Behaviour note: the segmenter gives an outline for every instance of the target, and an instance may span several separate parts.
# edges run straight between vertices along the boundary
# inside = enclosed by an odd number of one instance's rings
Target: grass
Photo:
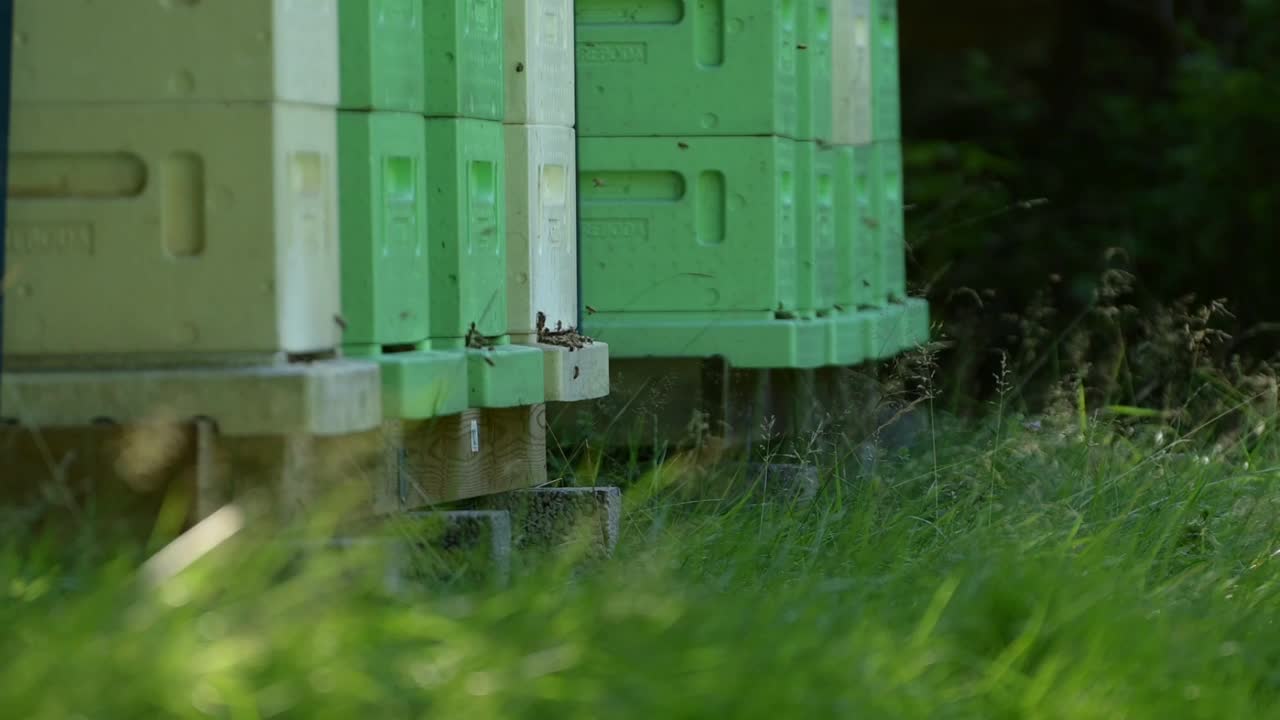
[[[824,468],[827,485],[813,504],[717,502],[688,491],[685,465],[671,459],[630,486],[623,542],[614,561],[575,570],[563,553],[524,563],[508,588],[450,585],[399,597],[381,593],[368,556],[325,557],[282,579],[285,555],[259,535],[235,539],[175,577],[153,585],[139,580],[136,553],[67,573],[51,554],[15,546],[0,557],[5,662],[0,665],[0,708],[14,718],[266,717],[667,718],[843,717],[1234,718],[1280,716],[1280,540],[1276,439],[1265,428],[1216,451],[1192,433],[1166,436],[1142,417],[1093,422],[1082,436],[1075,422],[1030,421],[1005,412],[998,424],[939,423],[929,448],[915,457],[888,458],[868,477],[850,462]]]
[[[174,576],[152,576],[143,561],[166,542],[163,522],[145,548],[106,545],[90,533],[83,543],[40,543],[10,528],[0,549],[1,705],[4,716],[34,720],[73,718],[555,718],[1257,718],[1280,717],[1280,417],[1275,368],[1214,357],[1212,313],[1181,306],[1165,316],[1145,316],[1119,303],[1116,291],[1059,334],[1031,324],[1022,332],[1025,354],[999,358],[996,400],[975,420],[948,414],[974,400],[945,398],[934,389],[935,357],[910,358],[878,387],[883,398],[896,400],[909,385],[924,389],[913,408],[931,419],[925,440],[867,466],[866,446],[816,437],[802,447],[840,449],[803,458],[818,465],[824,485],[812,503],[723,494],[723,477],[705,471],[699,451],[612,466],[587,452],[575,456],[583,476],[625,485],[624,535],[612,561],[585,563],[573,547],[521,558],[511,583],[500,588],[469,575],[387,593],[376,547],[314,556],[299,565],[287,538],[250,527]],[[304,532],[316,540],[332,535],[330,515],[318,512]],[[952,371],[974,361],[963,357],[940,366]]]

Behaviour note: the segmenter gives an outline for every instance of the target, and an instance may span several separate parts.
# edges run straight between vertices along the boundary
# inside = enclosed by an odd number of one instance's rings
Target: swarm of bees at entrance
[[[565,347],[571,352],[593,344],[593,339],[578,333],[574,327],[565,328],[561,322],[557,322],[554,330],[547,327],[545,313],[539,311],[536,315],[536,326],[538,342],[544,344]]]

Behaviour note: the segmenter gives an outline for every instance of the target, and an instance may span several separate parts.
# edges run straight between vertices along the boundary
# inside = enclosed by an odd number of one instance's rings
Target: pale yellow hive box
[[[105,366],[111,354],[185,356],[317,353],[338,345],[339,284],[336,182],[336,111],[309,106],[247,105],[85,106],[74,108],[16,108],[12,115],[7,242],[9,266],[5,296],[5,354],[18,364],[40,365],[42,357],[59,366]]]
[[[833,0],[832,10],[833,14],[832,42],[833,46],[833,142],[839,145],[862,145],[872,143],[872,94],[871,15],[870,0]]]
[[[512,124],[541,124],[571,127],[575,124],[574,16],[571,0],[504,0],[504,58],[506,122]]]
[[[610,393],[609,349],[606,343],[592,342],[573,349],[567,347],[542,344],[538,346],[544,351],[544,387],[547,402],[576,402],[604,397]]]
[[[569,127],[530,125],[507,125],[505,129],[507,222],[507,287],[509,332],[517,341],[536,332],[538,312],[544,314],[547,329],[555,330],[558,324],[564,328],[576,325],[578,301],[577,263],[575,131]]]
[[[44,103],[159,102],[183,101],[260,102],[281,101],[336,106],[339,97],[337,0],[16,0],[13,63],[13,101],[18,104]]]

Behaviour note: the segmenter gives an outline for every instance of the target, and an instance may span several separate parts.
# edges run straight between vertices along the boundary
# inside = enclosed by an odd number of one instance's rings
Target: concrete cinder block
[[[326,541],[300,543],[298,560],[323,554],[335,560],[350,553],[357,556],[347,558],[349,580],[352,584],[369,583],[390,594],[402,594],[414,588],[457,582],[492,582],[504,586],[510,577],[512,540],[512,526],[509,514],[502,511],[450,511],[408,514],[384,530],[363,535],[332,538]]]
[[[620,534],[622,501],[621,490],[616,487],[561,487],[521,490],[486,499],[486,503],[491,507],[509,512],[513,523],[514,544],[517,549],[534,548],[550,548],[570,543],[584,532],[589,543],[588,554],[597,557],[607,557],[613,555]]]
[[[433,582],[443,577],[491,577],[499,584],[505,584],[510,576],[513,535],[511,517],[507,512],[498,510],[463,510],[453,511],[413,513],[409,515],[414,533],[408,539],[412,552],[408,569],[410,580]]]

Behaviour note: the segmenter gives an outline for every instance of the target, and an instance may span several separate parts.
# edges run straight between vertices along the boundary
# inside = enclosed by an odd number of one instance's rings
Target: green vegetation
[[[1280,88],[1274,80],[1280,69],[1280,1],[1232,0],[1209,3],[1095,0],[976,0],[965,3],[903,3],[902,27],[907,219],[912,279],[926,285],[934,312],[970,326],[968,344],[1012,350],[1023,341],[1018,319],[1044,295],[1065,312],[1052,321],[1058,331],[1095,300],[1102,272],[1120,259],[1139,279],[1127,301],[1146,310],[1172,304],[1193,291],[1202,299],[1228,298],[1242,328],[1255,330],[1235,349],[1255,357],[1273,357],[1279,346],[1273,322],[1280,313],[1280,297],[1273,291],[1280,181],[1272,157],[1280,156]],[[961,387],[990,386],[994,363],[988,362]],[[978,315],[966,289],[982,294],[983,310]]]
[[[728,718],[825,717],[1280,718],[1280,493],[1274,381],[1236,377],[1167,355],[1166,367],[1183,369],[1190,403],[1107,404],[1070,372],[1035,415],[1019,397],[1017,358],[1006,364],[999,398],[983,423],[950,419],[944,398],[925,393],[915,409],[935,419],[923,442],[864,467],[856,456],[813,456],[827,482],[811,504],[728,493],[693,452],[630,467],[624,536],[613,561],[578,562],[571,546],[549,556],[520,557],[510,584],[500,589],[468,578],[395,594],[382,591],[382,563],[364,551],[320,556],[289,571],[285,545],[248,531],[169,579],[151,583],[135,571],[140,553],[74,567],[59,564],[56,554],[14,545],[0,556],[5,662],[0,667],[0,705],[8,716],[27,718],[211,717]],[[902,376],[928,379],[930,364]]]
[[[320,542],[335,534],[326,512],[290,532],[244,529],[165,576],[149,560],[171,542],[179,498],[164,506],[146,547],[117,544],[97,525],[39,542],[31,529],[43,508],[8,508],[0,522],[0,715],[27,720],[173,718],[734,718],[1280,718],[1280,399],[1276,368],[1264,361],[1280,299],[1272,289],[1280,186],[1266,160],[1277,154],[1280,2],[1251,0],[1215,4],[984,0],[954,5],[914,3],[931,17],[903,19],[910,268],[945,321],[938,348],[904,358],[877,381],[883,398],[903,401],[929,428],[915,443],[869,458],[862,438],[828,428],[801,445],[811,451],[772,460],[816,464],[824,485],[807,503],[769,492],[737,493],[705,447],[613,464],[581,448],[566,448],[562,464],[582,482],[618,483],[628,493],[622,542],[610,561],[588,560],[575,545],[518,557],[508,584],[468,572],[390,590],[378,546],[298,557],[298,537]],[[982,51],[930,45],[965,21],[1018,40]],[[1237,319],[1221,304],[1179,299],[1191,288],[1240,302]],[[421,549],[414,560],[438,570],[440,557]],[[87,507],[73,521],[107,513]]]

